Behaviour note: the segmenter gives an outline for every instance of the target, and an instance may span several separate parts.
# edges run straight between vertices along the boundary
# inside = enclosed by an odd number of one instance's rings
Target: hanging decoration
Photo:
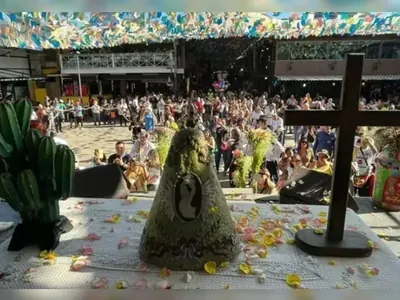
[[[200,39],[238,37],[287,39],[314,36],[318,37],[336,35],[380,35],[387,34],[400,35],[400,13],[330,13],[312,13],[308,12],[298,13],[287,13],[259,12],[250,13],[238,12],[226,12],[220,13],[202,12],[198,13],[192,12],[69,12],[58,13],[42,12],[0,12],[0,47],[7,47],[39,50],[44,49],[72,49],[97,48],[118,46],[124,44],[168,42],[177,39]]]

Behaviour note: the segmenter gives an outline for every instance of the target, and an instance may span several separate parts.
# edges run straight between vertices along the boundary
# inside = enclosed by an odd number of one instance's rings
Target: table
[[[162,280],[160,276],[160,268],[141,265],[137,253],[138,245],[145,219],[137,215],[141,211],[147,211],[151,208],[152,200],[138,200],[134,203],[128,204],[121,200],[102,200],[97,202],[92,199],[80,199],[72,198],[61,203],[61,210],[73,223],[75,227],[72,231],[62,236],[60,246],[56,249],[57,257],[55,265],[43,265],[44,260],[38,258],[39,252],[36,248],[29,248],[17,253],[7,251],[8,241],[0,245],[0,271],[6,270],[13,274],[0,282],[0,289],[48,288],[65,289],[90,288],[92,280],[96,277],[107,277],[112,290],[121,279],[131,285],[141,279],[146,279],[149,286],[153,287]],[[226,269],[218,271],[216,275],[209,275],[204,272],[196,272],[190,284],[184,281],[185,272],[173,272],[167,279],[175,289],[223,289],[229,286],[232,289],[290,289],[285,282],[286,274],[295,272],[302,277],[304,287],[311,289],[329,289],[337,287],[350,287],[347,282],[352,283],[360,289],[399,289],[398,276],[400,272],[400,262],[394,254],[360,219],[352,210],[347,211],[346,228],[354,230],[358,230],[365,233],[379,246],[369,258],[337,258],[334,265],[330,265],[332,258],[311,257],[299,250],[294,246],[285,242],[293,237],[291,224],[298,224],[300,220],[312,222],[322,222],[321,212],[327,212],[328,207],[320,206],[279,205],[264,204],[256,206],[260,212],[251,223],[256,226],[263,220],[269,219],[288,222],[282,239],[284,243],[270,249],[266,259],[258,259],[252,262],[265,272],[266,279],[265,283],[259,283],[257,276],[240,274],[239,264],[245,262],[244,252]],[[79,255],[83,246],[92,246],[95,252],[91,257],[87,267],[78,272],[71,271],[72,256]],[[232,216],[237,219],[242,217],[255,206],[254,203],[232,201]],[[379,276],[368,277],[357,267],[362,264],[366,264],[379,269]],[[114,224],[106,223],[105,219],[116,213],[121,213],[121,222]],[[125,237],[129,238],[129,244],[120,250],[117,246],[120,240]],[[95,233],[101,236],[101,240],[91,241],[87,240],[88,233]],[[355,275],[344,275],[350,266],[354,269]],[[24,272],[30,268],[35,268],[28,279]],[[136,221],[131,223],[128,219]],[[278,215],[277,208],[281,211]]]
[[[253,194],[253,190],[250,188],[222,188],[224,195],[226,196],[227,200],[244,201],[255,201],[262,198],[265,198],[266,194]],[[154,198],[156,194],[156,191],[151,191],[147,192],[131,192],[129,198]]]

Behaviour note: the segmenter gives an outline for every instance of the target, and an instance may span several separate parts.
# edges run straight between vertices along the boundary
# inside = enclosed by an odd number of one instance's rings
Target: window
[[[368,59],[378,59],[379,54],[380,42],[376,42],[378,43],[372,43],[368,45],[366,54],[365,58]]]
[[[400,58],[400,44],[396,42],[383,42],[382,47],[382,54],[381,58],[384,59],[393,59]]]

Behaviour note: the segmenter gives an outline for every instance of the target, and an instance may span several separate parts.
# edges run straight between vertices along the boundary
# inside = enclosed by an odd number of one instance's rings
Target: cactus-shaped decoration
[[[60,216],[59,209],[59,200],[65,200],[70,196],[75,172],[75,158],[73,152],[66,146],[57,146],[52,138],[43,135],[42,131],[29,127],[33,108],[31,102],[26,100],[20,100],[15,103],[5,102],[0,102],[0,197],[5,199],[12,209],[20,213],[22,223],[17,225],[8,249],[12,251],[20,250],[29,244],[37,244],[41,250],[53,250],[58,246],[60,235],[72,229],[72,225],[66,217]]]

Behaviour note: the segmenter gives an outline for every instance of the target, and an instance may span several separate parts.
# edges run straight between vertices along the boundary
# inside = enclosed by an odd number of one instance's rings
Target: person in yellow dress
[[[315,166],[311,166],[308,168],[315,168],[315,170],[329,175],[333,175],[333,164],[330,160],[330,156],[328,151],[324,149],[317,153],[317,160],[313,165]]]

